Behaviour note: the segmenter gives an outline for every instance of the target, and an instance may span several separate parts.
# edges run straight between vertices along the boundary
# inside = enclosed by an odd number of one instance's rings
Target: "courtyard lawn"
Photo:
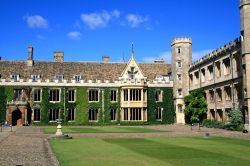
[[[63,126],[62,131],[67,134],[68,133],[145,133],[160,132],[164,132],[161,130],[157,130],[144,128],[132,127],[74,127],[64,127]],[[55,133],[56,131],[56,126],[52,126],[54,127],[49,127],[43,128],[44,133]]]
[[[61,165],[70,166],[97,165],[108,166],[112,165],[115,166],[122,165],[151,166],[156,166],[160,165],[165,166],[240,166],[249,166],[250,160],[250,141],[244,140],[224,138],[215,137],[203,138],[182,138],[129,138],[107,139],[101,139],[87,138],[67,140],[50,140],[50,143]]]

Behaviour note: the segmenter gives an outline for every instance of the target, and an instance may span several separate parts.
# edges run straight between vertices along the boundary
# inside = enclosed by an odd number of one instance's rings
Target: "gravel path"
[[[58,163],[56,159],[51,150],[47,140],[47,136],[40,131],[40,128],[36,127],[19,127],[21,128],[17,128],[15,132],[13,132],[8,136],[1,141],[0,142],[0,165],[3,166],[14,166],[18,165],[29,166],[51,166],[58,165]]]

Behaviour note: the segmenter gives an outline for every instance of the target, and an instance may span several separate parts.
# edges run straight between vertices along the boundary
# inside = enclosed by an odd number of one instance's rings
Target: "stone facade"
[[[163,60],[157,60],[151,64],[137,63],[134,58],[134,52],[132,49],[132,57],[128,63],[115,63],[109,62],[109,56],[103,56],[103,62],[64,62],[64,56],[63,52],[54,52],[54,62],[33,61],[33,47],[28,47],[28,59],[24,61],[0,61],[0,86],[6,87],[23,88],[29,87],[32,91],[37,88],[58,88],[65,93],[65,88],[85,87],[89,89],[95,89],[98,91],[93,91],[94,96],[99,94],[97,102],[102,101],[101,105],[99,109],[105,111],[106,106],[113,103],[104,103],[104,94],[105,88],[109,88],[110,93],[114,96],[118,95],[119,107],[119,119],[122,121],[148,121],[153,119],[160,121],[167,108],[162,107],[164,102],[169,102],[166,107],[170,108],[171,102],[166,100],[170,99],[174,101],[175,121],[178,124],[185,124],[184,107],[184,98],[191,91],[200,88],[204,89],[208,105],[207,118],[222,121],[228,121],[227,112],[232,109],[243,110],[245,126],[249,131],[250,113],[249,109],[250,101],[250,0],[240,0],[240,7],[241,27],[240,31],[241,37],[236,39],[204,56],[195,62],[192,62],[192,42],[191,38],[176,38],[171,42],[172,54],[172,64],[165,64]],[[11,104],[7,104],[6,119],[12,121],[13,108],[18,108],[18,101],[6,101]],[[35,119],[35,107],[24,106],[18,110],[27,110],[31,109],[31,121]],[[148,103],[151,99],[148,98],[150,88],[153,89],[154,102]],[[23,118],[29,111],[22,111],[22,121],[28,121],[27,118]],[[174,93],[167,93],[162,90],[167,87]],[[31,95],[25,101],[33,104]],[[99,111],[94,109],[93,116]],[[153,114],[149,114],[149,110],[153,110]],[[117,93],[111,92],[118,89]],[[57,98],[57,92],[53,97]],[[88,95],[93,93],[88,91]],[[163,94],[167,94],[163,99]],[[92,115],[93,114],[89,114],[89,119]],[[168,117],[167,113],[163,116]],[[51,116],[54,116],[55,110]],[[94,118],[92,121],[98,120]],[[105,113],[103,117],[105,120]]]
[[[54,52],[54,62],[33,61],[33,48],[28,46],[28,57],[26,61],[0,61],[0,86],[5,87],[10,87],[13,89],[11,96],[13,95],[12,99],[6,101],[6,121],[14,125],[28,124],[32,123],[49,121],[54,122],[58,119],[62,118],[66,121],[74,121],[78,119],[76,124],[80,124],[81,118],[80,111],[75,108],[83,109],[84,115],[88,114],[88,122],[96,122],[105,121],[105,123],[114,122],[129,122],[148,122],[148,103],[147,92],[148,88],[159,90],[163,92],[156,97],[162,98],[164,93],[162,89],[167,88],[172,91],[173,82],[170,79],[171,68],[169,64],[165,64],[161,62],[150,64],[139,64],[135,61],[133,53],[129,63],[115,63],[109,62],[106,55],[103,59],[103,62],[63,62],[63,52]],[[156,117],[157,121],[161,123],[164,115],[166,111],[171,111],[170,108],[159,106],[158,111],[151,112],[151,116]],[[78,91],[85,90],[80,95],[88,97],[83,101],[88,107],[84,108],[79,106],[79,98]],[[48,101],[44,104],[48,106],[48,110],[42,110],[46,97]],[[44,99],[44,91],[48,91]],[[163,103],[165,101],[162,100],[157,102]],[[171,105],[172,100],[167,101]],[[109,118],[105,117],[108,113]],[[65,112],[71,112],[74,109],[70,114]],[[108,97],[103,95],[110,95]]]

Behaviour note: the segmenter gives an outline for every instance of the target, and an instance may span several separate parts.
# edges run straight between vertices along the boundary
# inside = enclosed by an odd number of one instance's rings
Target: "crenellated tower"
[[[243,77],[244,79],[244,88],[245,110],[245,124],[249,124],[245,126],[250,130],[249,121],[250,123],[250,0],[240,0],[240,13],[241,33],[241,48],[242,56],[244,71]]]
[[[189,92],[189,80],[188,71],[190,66],[192,62],[192,39],[190,38],[176,38],[171,42],[172,52],[172,76],[174,84],[173,87],[173,95],[175,108],[176,116],[176,123],[179,124],[185,124],[184,107],[185,107],[184,102],[184,98]]]

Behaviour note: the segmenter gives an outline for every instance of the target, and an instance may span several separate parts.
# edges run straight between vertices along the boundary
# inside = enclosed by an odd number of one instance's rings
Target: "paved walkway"
[[[205,137],[208,132],[210,136],[217,136],[235,138],[250,140],[250,133],[244,133],[236,131],[231,131],[219,129],[209,128],[205,128],[201,127],[199,131],[199,128],[194,126],[192,131],[190,127],[191,126],[183,125],[152,125],[148,126],[135,126],[133,127],[138,127],[154,129],[160,130],[166,132],[148,133],[90,133],[72,134],[68,134],[74,138],[136,138],[157,137],[177,137],[181,136],[188,137],[193,137],[198,136]]]
[[[51,150],[47,140],[47,135],[43,134],[38,127],[21,127],[15,129],[16,131],[9,133],[11,132],[4,132],[6,136],[0,136],[3,138],[0,142],[0,165],[3,166],[15,166],[19,165],[28,166],[53,166],[58,165],[58,163],[56,159]]]
[[[13,132],[5,131],[0,134],[0,166],[15,166],[19,165],[28,166],[32,165],[37,166],[54,166],[59,165],[57,160],[52,152],[47,139],[51,134],[44,134],[40,131],[42,127],[31,127],[33,126],[25,127],[26,126],[18,128],[18,127],[13,128]],[[202,127],[200,131],[196,126],[192,131],[189,126],[169,125],[153,125],[149,126],[136,126],[134,127],[148,128],[161,130],[166,132],[148,133],[91,133],[73,134],[69,134],[74,138],[133,138],[158,137],[174,137],[183,136],[187,137],[200,136],[205,136],[207,132],[212,136],[219,136],[236,138],[250,140],[250,133],[244,134],[246,133],[230,131],[218,129],[203,128]],[[71,127],[76,127],[75,125]]]

